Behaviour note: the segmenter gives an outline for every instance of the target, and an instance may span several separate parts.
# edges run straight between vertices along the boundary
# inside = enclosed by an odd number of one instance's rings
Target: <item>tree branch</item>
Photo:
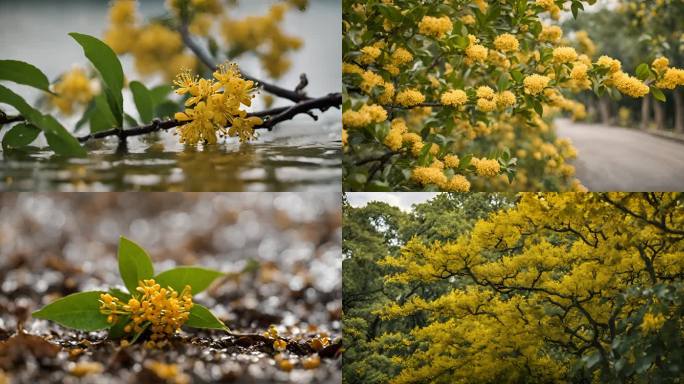
[[[320,98],[306,100],[289,107],[282,107],[250,113],[247,116],[268,117],[262,124],[254,127],[254,129],[266,129],[271,130],[276,123],[291,119],[298,114],[305,113],[310,114],[311,109],[317,109],[323,112],[332,107],[338,108],[341,105],[342,97],[340,93],[333,93]],[[83,143],[95,139],[100,139],[111,136],[116,136],[122,139],[132,136],[137,136],[162,130],[166,130],[187,124],[190,121],[178,121],[174,119],[163,121],[157,119],[150,124],[126,129],[115,128],[78,137],[78,141]]]
[[[4,113],[5,112],[0,112],[0,126],[5,124],[24,121],[25,119],[24,117],[20,115],[14,116],[9,116]]]
[[[256,82],[265,91],[292,101],[297,102],[311,99],[302,92],[303,87],[302,85],[303,81],[300,76],[300,82],[296,90],[289,90],[253,77],[243,72],[241,77]],[[217,67],[210,56],[193,40],[189,32],[187,22],[183,21],[179,27],[179,31],[185,44],[198,58],[203,64],[213,71],[217,70]],[[303,79],[306,79],[305,74]]]

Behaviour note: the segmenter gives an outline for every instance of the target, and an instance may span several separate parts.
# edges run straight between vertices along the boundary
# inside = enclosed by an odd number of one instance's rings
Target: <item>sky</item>
[[[379,192],[347,192],[347,197],[350,204],[354,207],[358,207],[365,206],[368,202],[375,201],[382,201],[399,208],[404,211],[410,211],[413,204],[425,202],[438,194],[437,192],[405,192],[401,193]]]

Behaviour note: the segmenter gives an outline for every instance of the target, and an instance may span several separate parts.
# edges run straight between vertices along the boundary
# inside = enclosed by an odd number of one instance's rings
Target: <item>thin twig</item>
[[[10,123],[24,121],[25,119],[24,117],[20,115],[14,116],[8,116],[1,112],[0,117],[0,125],[2,125]]]
[[[266,129],[271,130],[275,124],[292,118],[298,114],[305,113],[309,114],[312,109],[318,109],[323,112],[332,107],[339,108],[342,97],[340,93],[334,93],[320,98],[306,100],[289,107],[280,107],[262,111],[248,113],[248,116],[269,117],[263,124],[254,127],[254,129]],[[114,128],[78,137],[78,140],[83,143],[95,139],[100,139],[111,136],[116,136],[123,140],[128,137],[141,135],[158,131],[171,129],[189,123],[189,121],[180,121],[173,119],[162,121],[156,119],[150,124],[126,129]]]

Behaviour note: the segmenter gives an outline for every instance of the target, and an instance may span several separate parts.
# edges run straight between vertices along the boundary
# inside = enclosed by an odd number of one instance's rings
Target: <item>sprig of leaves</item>
[[[141,294],[135,290],[141,280],[154,279],[161,287],[172,288],[180,293],[185,285],[191,285],[192,295],[202,292],[217,279],[225,274],[214,270],[197,267],[183,266],[167,270],[155,275],[152,262],[146,251],[136,243],[121,236],[118,251],[119,271],[123,282],[128,291],[124,291],[117,288],[110,288],[107,292],[123,301],[127,301],[131,298],[138,298]],[[103,291],[89,291],[72,294],[57,300],[49,304],[32,314],[35,318],[53,321],[65,327],[87,331],[108,329],[110,338],[115,339],[124,336],[123,327],[129,319],[123,317],[113,324],[108,323],[106,314],[101,313],[99,299]],[[194,302],[188,319],[183,325],[191,328],[229,330],[209,309]]]

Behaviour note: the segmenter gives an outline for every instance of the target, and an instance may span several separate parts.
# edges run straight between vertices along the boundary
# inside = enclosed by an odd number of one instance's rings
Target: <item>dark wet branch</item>
[[[5,124],[11,123],[24,121],[25,119],[24,117],[20,115],[14,116],[9,116],[5,114],[2,112],[0,112],[0,126],[4,125]]]
[[[323,112],[332,107],[339,108],[342,98],[340,93],[334,93],[323,97],[302,101],[289,107],[280,107],[262,111],[248,113],[248,116],[253,116],[265,118],[265,121],[260,125],[254,127],[254,129],[266,129],[270,130],[278,123],[291,119],[296,115],[304,113],[315,116],[311,111],[317,109]],[[157,119],[150,124],[126,129],[116,128],[98,132],[79,137],[78,139],[81,143],[96,139],[100,139],[111,136],[116,136],[122,139],[132,136],[136,136],[173,128],[181,126],[190,121],[178,121],[174,119],[163,121]]]
[[[304,74],[301,75],[300,82],[294,90],[290,90],[261,80],[248,75],[249,74],[242,73],[243,78],[256,82],[265,91],[271,94],[297,102],[311,99],[303,92],[303,88],[309,83]],[[217,67],[213,60],[206,51],[203,50],[192,38],[188,29],[188,25],[184,21],[179,28],[184,44],[195,54],[202,63],[213,71],[217,70]]]

